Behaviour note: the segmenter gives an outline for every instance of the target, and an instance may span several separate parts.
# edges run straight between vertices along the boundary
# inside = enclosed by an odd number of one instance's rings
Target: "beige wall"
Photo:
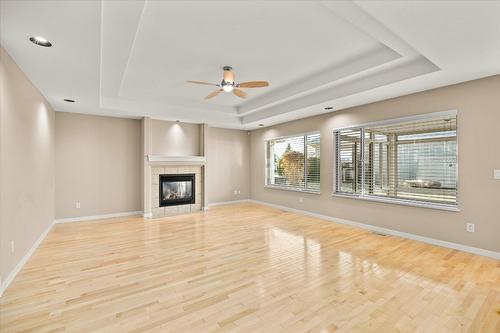
[[[493,180],[493,169],[500,169],[500,75],[428,91],[291,122],[251,132],[251,169],[252,199],[259,200],[345,219],[438,239],[500,252],[500,180]],[[355,199],[332,197],[334,166],[333,128],[375,121],[451,109],[458,109],[459,184],[458,197],[460,212],[450,212],[437,210],[363,201]],[[264,188],[265,166],[264,139],[317,130],[321,130],[321,195],[308,194]],[[475,233],[465,232],[465,222],[475,223],[476,229]],[[303,202],[299,202],[300,197],[304,197]]]
[[[186,156],[195,156],[200,155],[200,125],[196,124],[182,123],[151,119],[151,141],[152,145],[151,150],[153,155]]]
[[[249,137],[247,131],[216,128],[208,127],[207,140],[207,195],[209,203],[214,203],[235,200],[248,199],[250,195],[250,173],[249,168],[250,164]],[[235,190],[240,192],[240,194],[234,195]]]
[[[141,154],[141,124],[139,120],[87,115],[57,112],[55,123],[55,146],[56,154],[55,163],[56,173],[55,182],[56,186],[55,211],[56,219],[137,211],[142,210],[141,199],[141,181],[142,177],[141,168],[142,161]],[[81,208],[76,209],[76,202],[80,202]]]
[[[33,85],[2,47],[0,50],[0,209],[0,243],[1,277],[4,282],[15,267],[43,233],[51,224],[54,218],[54,112],[46,100]],[[11,241],[15,242],[14,254],[10,252]]]

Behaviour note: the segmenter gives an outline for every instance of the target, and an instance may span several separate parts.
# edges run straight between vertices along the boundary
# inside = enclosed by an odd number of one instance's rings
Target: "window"
[[[457,205],[457,169],[456,112],[442,112],[404,120],[396,120],[334,131],[336,141],[336,194],[385,201],[451,207]]]
[[[267,149],[266,178],[266,185],[280,188],[304,191],[320,192],[320,133],[310,134],[273,139],[266,142]]]

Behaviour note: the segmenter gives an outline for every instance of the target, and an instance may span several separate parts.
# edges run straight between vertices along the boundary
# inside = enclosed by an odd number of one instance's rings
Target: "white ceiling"
[[[61,111],[132,117],[150,116],[155,118],[191,122],[205,122],[214,126],[248,129],[256,128],[259,123],[269,125],[325,112],[324,106],[332,106],[335,110],[500,73],[500,2],[483,1],[289,1],[17,1],[1,1],[0,42],[45,96],[56,110]],[[222,94],[208,101],[202,100],[214,87],[186,84],[186,79],[220,83],[223,65],[233,66],[237,81],[269,80],[270,88],[246,89],[250,98],[242,100],[231,94]],[[28,41],[28,36],[41,35],[54,43],[52,48],[38,47]],[[74,104],[63,102],[64,98],[76,99]]]

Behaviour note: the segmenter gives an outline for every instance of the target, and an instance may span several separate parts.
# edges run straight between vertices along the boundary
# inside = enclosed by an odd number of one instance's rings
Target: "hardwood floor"
[[[1,299],[0,332],[234,332],[500,332],[500,264],[497,260],[394,237],[385,237],[362,230],[253,204],[241,204],[210,209],[209,212],[152,220],[129,218],[92,222],[71,223],[56,225]]]

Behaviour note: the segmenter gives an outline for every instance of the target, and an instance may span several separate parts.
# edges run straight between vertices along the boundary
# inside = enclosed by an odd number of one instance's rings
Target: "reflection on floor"
[[[270,332],[376,332],[410,331],[433,332],[499,332],[500,322],[500,263],[492,259],[394,237],[384,237],[361,230],[253,204],[241,204],[210,209],[211,211],[152,220],[131,218],[64,224],[55,227],[1,299],[1,332],[37,331],[120,332],[208,332],[213,331]]]

